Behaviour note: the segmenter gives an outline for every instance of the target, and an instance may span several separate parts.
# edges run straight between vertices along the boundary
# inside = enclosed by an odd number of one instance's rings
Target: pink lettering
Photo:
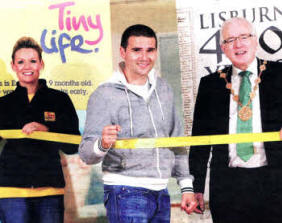
[[[74,30],[78,30],[80,26],[81,23],[85,31],[89,31],[89,29],[86,21],[84,16],[80,16],[78,20],[78,23],[76,17],[73,17],[72,20],[72,25],[74,29]]]
[[[66,20],[66,27],[68,31],[70,31],[72,26],[71,25],[71,21],[70,17],[67,17]],[[70,15],[71,13],[70,9],[69,11],[68,9],[67,14]]]
[[[85,40],[85,44],[86,43],[89,45],[94,45],[98,43],[103,37],[103,29],[100,17],[100,15],[96,15],[96,24],[93,23],[91,18],[90,16],[87,18],[88,24],[92,29],[98,29],[99,31],[99,36],[97,40],[93,41]]]
[[[95,30],[99,32],[99,34],[96,40],[85,40],[85,43],[89,45],[94,45],[98,43],[102,40],[103,36],[103,29],[100,16],[99,14],[95,16],[95,21],[93,21],[94,19],[90,16],[87,17],[83,15],[77,16],[79,17],[73,16],[71,15],[71,11],[70,9],[66,10],[67,7],[75,5],[75,2],[68,1],[70,2],[67,2],[51,5],[48,7],[50,10],[54,9],[58,9],[58,25],[60,30],[64,30],[65,29],[69,31],[73,30],[78,31],[81,27],[84,31],[88,32],[91,29]]]
[[[51,5],[48,7],[50,10],[58,8],[59,9],[59,13],[58,20],[59,29],[62,30],[64,29],[64,11],[66,7],[71,6],[75,4],[74,2],[64,2],[66,3],[62,3]],[[70,28],[72,27],[67,27]]]

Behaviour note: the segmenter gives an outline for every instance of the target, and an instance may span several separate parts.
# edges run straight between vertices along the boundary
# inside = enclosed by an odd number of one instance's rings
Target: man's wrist
[[[105,148],[102,146],[102,140],[100,139],[98,139],[98,149],[103,152],[107,152],[109,150]]]
[[[185,188],[181,188],[181,192],[182,194],[185,193],[194,193],[194,191],[192,187],[183,187]]]
[[[187,179],[183,179],[179,181],[179,184],[181,189],[181,193],[192,193],[194,192],[193,187],[193,183],[191,182],[193,182],[191,178],[185,178]]]

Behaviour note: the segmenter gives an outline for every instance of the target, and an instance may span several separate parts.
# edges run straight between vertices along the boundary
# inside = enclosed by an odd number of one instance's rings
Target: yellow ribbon
[[[26,197],[40,197],[54,195],[63,195],[65,191],[64,188],[43,187],[35,188],[26,188],[8,187],[0,187],[0,198],[7,198]]]
[[[41,140],[57,142],[65,143],[78,144],[79,144],[81,140],[81,136],[77,135],[64,134],[58,133],[48,132],[34,131],[32,134],[28,135],[23,133],[22,130],[0,130],[0,136],[5,139],[20,139],[25,138]]]
[[[276,132],[254,133],[227,134],[225,135],[194,136],[180,137],[149,138],[127,139],[121,139],[116,141],[114,148],[119,149],[127,149],[148,148],[171,147],[195,146],[200,145],[228,144],[234,143],[257,142],[261,142],[280,141],[280,131]],[[21,130],[0,130],[0,137],[7,139],[16,139],[27,138],[41,140],[51,141],[64,143],[79,144],[81,140],[81,136],[75,135],[57,133],[36,131],[29,135],[24,134]]]
[[[198,136],[176,137],[161,138],[135,139],[128,139],[118,140],[115,144],[115,148],[123,148],[127,149],[134,148],[147,148],[170,147],[174,147],[193,146],[204,145],[227,144],[235,143],[256,142],[263,142],[276,141],[280,141],[280,132],[268,132],[266,133],[248,133],[234,134],[220,135]]]

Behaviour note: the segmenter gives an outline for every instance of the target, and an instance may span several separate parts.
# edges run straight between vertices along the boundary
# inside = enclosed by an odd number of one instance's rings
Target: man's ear
[[[125,53],[126,49],[122,47],[120,47],[120,55],[124,60],[125,58]]]
[[[225,52],[225,44],[221,44],[220,46],[223,53]]]

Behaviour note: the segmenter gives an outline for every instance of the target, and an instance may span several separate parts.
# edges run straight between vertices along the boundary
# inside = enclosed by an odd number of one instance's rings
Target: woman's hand
[[[48,131],[48,127],[44,125],[37,122],[31,122],[29,123],[23,126],[25,127],[22,128],[22,132],[28,135],[34,132],[35,131],[43,131],[47,132]]]

